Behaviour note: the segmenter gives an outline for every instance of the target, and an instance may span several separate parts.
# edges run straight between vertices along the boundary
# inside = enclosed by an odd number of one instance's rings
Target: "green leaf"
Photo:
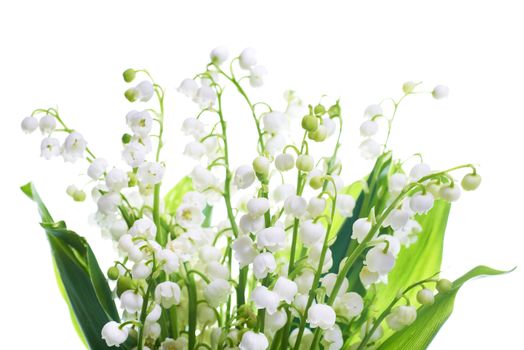
[[[414,323],[389,337],[377,350],[423,350],[427,348],[442,326],[450,316],[453,310],[455,297],[464,283],[473,278],[481,276],[498,275],[506,273],[511,271],[504,271],[496,270],[486,266],[477,266],[455,281],[451,290],[445,293],[440,293],[436,296],[434,304],[419,308],[417,318]]]
[[[24,193],[37,204],[43,221],[41,225],[45,230],[51,249],[59,288],[64,296],[71,313],[73,324],[77,330],[81,330],[81,339],[91,349],[109,349],[101,336],[101,329],[108,322],[112,320],[119,321],[119,316],[110,290],[106,280],[87,241],[72,231],[68,230],[64,222],[54,222],[49,212],[42,201],[33,185],[29,183],[21,188]],[[122,344],[122,349],[131,349],[130,344]]]
[[[175,215],[177,207],[182,203],[183,196],[188,192],[193,190],[192,181],[190,177],[186,176],[179,181],[165,196],[164,199],[165,207],[165,211],[171,215]]]
[[[422,227],[422,231],[418,235],[418,241],[406,248],[401,249],[393,269],[388,276],[388,285],[377,285],[376,298],[374,308],[381,313],[387,306],[397,295],[399,291],[440,271],[442,259],[444,237],[451,204],[442,200],[438,200],[427,214],[417,216],[416,219]],[[416,290],[413,290],[408,293],[408,297],[413,301],[415,300]]]

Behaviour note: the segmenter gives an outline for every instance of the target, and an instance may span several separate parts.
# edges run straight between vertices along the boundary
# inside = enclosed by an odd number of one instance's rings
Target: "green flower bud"
[[[267,176],[269,173],[270,161],[266,157],[260,156],[253,161],[253,168],[256,174],[261,175]]]
[[[117,280],[119,276],[119,269],[115,266],[113,266],[109,268],[107,272],[107,275],[110,280]]]
[[[79,190],[75,192],[72,197],[73,197],[74,201],[79,202],[83,202],[86,198],[86,194],[83,190]]]
[[[310,180],[309,185],[314,189],[320,189],[323,185],[324,181],[321,176],[313,176]]]
[[[297,157],[296,165],[297,169],[298,169],[305,172],[310,172],[314,167],[314,158],[309,155],[301,155]]]
[[[446,279],[440,279],[437,283],[436,287],[439,292],[440,293],[444,293],[450,291],[452,288],[452,282]]]
[[[117,285],[117,295],[120,297],[122,293],[128,290],[136,288],[136,283],[131,277],[127,276],[121,276],[118,278]]]
[[[425,288],[423,289],[422,289],[418,292],[416,297],[418,302],[423,305],[430,305],[434,303],[434,296],[433,291]]]
[[[468,174],[463,177],[461,184],[463,189],[467,191],[472,191],[477,189],[481,183],[481,176],[475,173],[476,174],[471,173],[473,174]]]
[[[323,125],[319,125],[317,129],[316,130],[312,132],[308,132],[308,137],[312,140],[317,142],[321,142],[325,140],[327,137],[327,128]]]
[[[129,82],[128,83],[133,81],[136,75],[136,71],[133,69],[128,69],[123,72],[123,77],[125,82]]]
[[[69,196],[73,197],[78,190],[76,186],[74,185],[69,185],[66,190],[66,192]]]
[[[318,120],[315,116],[311,115],[307,115],[303,117],[302,122],[302,128],[306,130],[307,131],[311,132],[315,131],[318,127]]]
[[[416,84],[412,81],[408,81],[403,84],[402,89],[405,94],[408,94],[413,92],[416,86]]]
[[[128,100],[131,102],[135,102],[138,98],[139,93],[138,92],[135,88],[131,88],[127,90],[126,90],[124,94],[127,100]]]
[[[127,174],[129,179],[128,184],[129,187],[134,187],[138,182],[136,173],[133,171],[129,171]]]
[[[131,141],[132,137],[130,134],[124,133],[126,134],[123,134],[121,139],[123,144],[127,144]]]
[[[339,104],[337,102],[336,104],[331,106],[328,110],[328,114],[331,118],[340,116],[341,112],[341,109]]]
[[[326,111],[325,107],[321,104],[319,102],[314,108],[314,113],[317,115],[321,116],[326,113]]]

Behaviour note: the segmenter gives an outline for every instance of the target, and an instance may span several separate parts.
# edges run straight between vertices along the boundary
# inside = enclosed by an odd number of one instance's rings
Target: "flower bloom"
[[[323,304],[315,304],[310,307],[308,311],[307,321],[312,329],[318,327],[322,329],[322,330],[326,330],[331,328],[335,325],[336,317],[335,311],[330,306]]]
[[[127,340],[128,336],[128,329],[125,327],[120,329],[120,325],[114,321],[110,321],[104,325],[101,331],[101,337],[105,340],[107,345],[110,347],[114,346],[118,347]]]
[[[175,283],[170,281],[166,281],[157,285],[154,293],[155,297],[155,301],[163,307],[167,309],[172,307],[174,305],[178,305],[180,302],[181,291],[179,286]]]

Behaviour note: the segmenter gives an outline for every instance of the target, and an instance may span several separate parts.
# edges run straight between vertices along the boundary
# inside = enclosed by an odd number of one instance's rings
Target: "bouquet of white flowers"
[[[43,135],[41,154],[45,159],[61,156],[68,162],[86,159],[89,184],[80,189],[72,184],[66,190],[75,202],[86,199],[85,187],[92,186],[91,195],[97,205],[96,222],[114,244],[118,257],[104,275],[87,240],[67,228],[65,222],[54,220],[31,183],[22,187],[23,192],[37,203],[52,252],[59,286],[70,308],[73,322],[84,344],[91,349],[231,349],[250,350],[425,349],[451,313],[458,289],[472,277],[504,273],[484,266],[477,267],[453,282],[439,277],[444,233],[451,202],[458,201],[462,190],[475,190],[482,180],[472,163],[435,171],[417,155],[405,161],[396,160],[386,145],[399,104],[408,96],[428,94],[439,100],[447,96],[448,90],[444,85],[425,92],[416,81],[403,84],[403,96],[367,107],[360,127],[362,156],[376,162],[366,178],[346,186],[340,175],[345,161],[339,155],[344,119],[339,101],[306,105],[291,91],[285,93],[286,108],[279,112],[264,102],[254,102],[248,97],[246,82],[253,88],[262,87],[267,70],[258,64],[254,49],[247,48],[229,62],[227,48],[215,48],[204,71],[182,82],[178,90],[197,104],[196,116],[184,120],[182,130],[190,139],[183,152],[196,163],[191,172],[163,196],[161,188],[166,164],[163,160],[165,91],[146,70],[127,69],[122,76],[128,84],[140,78],[145,79],[124,92],[129,102],[146,104],[126,114],[127,132],[121,137],[124,166],[114,165],[94,154],[81,134],[68,126],[56,108],[37,109],[22,121],[22,129],[29,133],[39,128]],[[258,137],[253,143],[256,150],[251,164],[231,164],[227,119],[223,108],[226,86],[239,93],[249,109]],[[459,184],[455,178],[460,171],[464,174]],[[406,172],[406,162],[416,163]],[[380,128],[386,139],[379,142]]]

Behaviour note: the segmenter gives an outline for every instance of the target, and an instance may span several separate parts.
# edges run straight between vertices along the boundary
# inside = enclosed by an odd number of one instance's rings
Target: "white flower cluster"
[[[251,47],[244,50],[228,64],[228,49],[220,46],[212,51],[205,71],[181,82],[177,90],[198,105],[197,114],[182,121],[182,132],[188,139],[183,152],[194,164],[190,173],[191,189],[177,188],[178,203],[162,203],[159,194],[165,168],[159,157],[162,146],[164,90],[154,82],[146,71],[129,69],[124,72],[124,80],[130,84],[142,72],[149,78],[124,92],[130,102],[146,102],[157,96],[160,107],[129,111],[125,118],[129,133],[124,134],[122,156],[125,166],[111,168],[108,161],[89,152],[87,174],[94,184],[92,196],[97,205],[96,222],[115,243],[120,259],[107,271],[122,308],[122,322],[108,322],[100,332],[108,346],[119,346],[126,341],[136,345],[136,349],[194,349],[198,348],[256,350],[275,349],[314,349],[321,345],[324,349],[337,350],[355,340],[355,344],[378,341],[383,333],[382,324],[372,325],[376,318],[364,294],[372,284],[385,283],[402,248],[414,243],[422,229],[416,217],[430,211],[436,200],[456,201],[460,195],[460,187],[447,171],[435,172],[425,163],[416,164],[407,175],[398,165],[388,176],[385,207],[371,207],[364,215],[356,209],[356,199],[348,193],[341,175],[342,163],[338,156],[343,120],[339,101],[326,108],[321,102],[311,107],[299,121],[293,116],[302,103],[291,91],[285,94],[287,106],[279,111],[262,102],[252,104],[241,82],[245,77],[253,88],[262,86],[267,72],[257,61],[256,53]],[[222,104],[226,84],[237,90],[250,109],[257,134],[257,154],[249,164],[230,164],[231,141]],[[32,132],[39,127],[45,136],[41,154],[47,159],[61,153],[68,162],[84,157],[87,145],[81,135],[65,126],[54,109],[38,111],[44,114],[39,121],[33,116],[23,119],[23,131]],[[365,138],[360,147],[364,158],[373,159],[384,155],[384,148],[376,140],[380,117],[389,120],[388,137],[393,116],[387,119],[381,105],[371,105],[367,109],[359,133]],[[332,251],[339,227],[333,227],[336,221],[352,220],[351,237],[356,248],[342,260],[334,260]],[[395,305],[384,319],[391,330],[398,331],[416,320],[417,310],[413,305]],[[358,256],[364,263],[358,271],[363,289],[356,289],[347,277]],[[473,190],[480,185],[480,177],[472,165],[473,172],[462,179],[462,189]],[[432,304],[434,293],[423,285],[417,295],[419,304]],[[62,145],[50,135],[55,132],[57,120],[68,135]],[[330,143],[329,154],[314,156],[313,145]],[[76,200],[83,200],[86,193],[72,185],[66,192]],[[448,88],[437,86],[432,93],[435,98],[445,97]],[[342,331],[357,323],[361,329],[356,335]],[[303,131],[303,137],[296,143],[289,130]],[[405,83],[405,95],[411,94],[418,84]],[[443,292],[451,287],[440,280],[436,288]],[[211,212],[225,213],[223,217],[210,217]],[[261,113],[257,106],[267,108]]]

